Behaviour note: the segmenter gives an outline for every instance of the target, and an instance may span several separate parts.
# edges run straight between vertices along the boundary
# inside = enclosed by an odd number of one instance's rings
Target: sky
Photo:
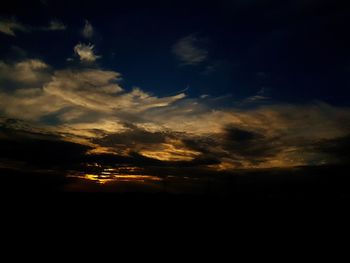
[[[190,172],[199,174],[207,172],[232,171],[240,169],[275,168],[347,164],[350,159],[346,150],[350,143],[350,119],[349,88],[350,56],[348,26],[350,22],[350,5],[346,1],[306,0],[283,1],[263,0],[175,1],[15,1],[3,2],[0,12],[0,144],[4,150],[0,155],[0,165],[5,166],[42,167],[74,169],[83,163],[93,166],[109,165],[122,167],[130,173],[164,174]]]

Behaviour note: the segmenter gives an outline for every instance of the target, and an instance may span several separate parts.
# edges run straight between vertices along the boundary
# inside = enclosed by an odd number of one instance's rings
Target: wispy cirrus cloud
[[[199,46],[200,40],[194,35],[189,35],[180,39],[173,45],[172,50],[173,53],[180,62],[185,65],[197,65],[205,61],[208,57],[208,51],[205,49]]]
[[[248,97],[244,99],[240,102],[240,105],[247,105],[260,102],[266,102],[270,99],[268,95],[268,92],[266,88],[262,87],[256,94]]]
[[[83,29],[81,33],[82,33],[83,37],[87,38],[88,39],[92,38],[94,34],[94,29],[91,23],[87,20],[85,20],[85,24]]]
[[[64,30],[66,29],[66,25],[64,25],[61,21],[57,20],[51,20],[47,26],[35,26],[24,24],[20,22],[15,18],[8,19],[0,18],[0,32],[7,35],[15,37],[16,36],[16,32],[23,32],[28,33],[34,31],[57,31]]]
[[[64,23],[58,20],[51,20],[48,26],[47,27],[43,27],[43,30],[51,31],[55,31],[66,30],[66,28],[67,28],[65,24],[62,24]]]
[[[138,88],[134,88],[130,91],[126,91],[118,84],[121,79],[121,74],[117,72],[98,69],[74,69],[57,70],[50,73],[47,72],[47,64],[39,60],[27,60],[10,64],[4,63],[0,64],[0,80],[6,78],[11,77],[11,81],[17,81],[17,88],[7,92],[5,86],[1,85],[0,89],[2,98],[5,98],[1,104],[2,110],[6,111],[6,115],[16,118],[18,118],[22,110],[24,114],[20,117],[29,120],[38,120],[42,117],[48,114],[55,114],[59,107],[62,111],[55,117],[62,118],[63,122],[70,120],[73,122],[81,118],[91,117],[93,121],[103,115],[108,119],[108,115],[133,113],[134,115],[147,110],[161,107],[165,107],[174,102],[184,97],[184,93],[173,96],[160,98],[143,91]],[[24,113],[24,109],[36,101],[36,107],[29,109]],[[37,86],[23,87],[22,82],[29,84],[37,84]],[[17,70],[13,76],[8,76],[8,72],[15,69]],[[21,71],[23,79],[16,78],[16,75]],[[41,82],[45,79],[44,83]]]
[[[4,19],[0,19],[0,32],[11,36],[15,36],[16,35],[15,32],[18,31],[23,32],[27,32],[30,30],[26,26],[16,20],[16,19],[13,18],[8,20]]]

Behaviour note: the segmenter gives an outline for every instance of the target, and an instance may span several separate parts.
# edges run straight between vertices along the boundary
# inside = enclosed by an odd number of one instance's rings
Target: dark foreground
[[[347,171],[349,167],[341,166],[324,166],[322,167],[303,167],[291,169],[260,170],[250,171],[239,171],[234,174],[220,174],[193,178],[189,177],[179,178],[164,178],[160,181],[151,182],[143,181],[117,181],[104,184],[85,179],[68,177],[62,173],[49,171],[32,172],[4,169],[0,169],[1,183],[1,193],[9,198],[39,196],[44,198],[49,196],[96,198],[127,198],[169,199],[185,199],[189,198],[202,199],[220,199],[240,201],[251,200],[344,200],[350,199],[350,178]]]

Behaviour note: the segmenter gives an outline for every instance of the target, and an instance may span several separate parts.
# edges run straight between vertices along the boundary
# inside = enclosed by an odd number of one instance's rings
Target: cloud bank
[[[55,70],[41,60],[31,59],[13,63],[0,62],[0,114],[4,123],[8,118],[23,120],[29,125],[20,125],[20,129],[30,132],[36,131],[42,134],[53,134],[63,140],[85,146],[88,155],[110,155],[115,162],[123,161],[161,166],[197,166],[217,170],[230,170],[240,168],[292,167],[302,165],[316,165],[349,161],[341,145],[347,145],[350,132],[350,109],[332,106],[321,102],[297,105],[283,103],[267,104],[243,109],[238,105],[227,108],[216,107],[211,99],[189,98],[183,93],[172,96],[159,97],[136,87],[128,90],[121,86],[122,76],[119,72],[87,67]],[[13,88],[7,90],[6,86],[11,82]]]

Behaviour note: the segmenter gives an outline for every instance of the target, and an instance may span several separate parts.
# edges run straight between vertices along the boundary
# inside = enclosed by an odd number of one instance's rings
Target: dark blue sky
[[[75,176],[81,179],[104,183],[129,175],[161,175],[193,176],[244,169],[260,169],[349,164],[350,126],[349,80],[350,70],[350,2],[343,0],[257,0],[173,1],[126,1],[2,0],[0,11],[0,150],[0,167],[13,167],[26,170],[36,167],[42,169],[87,171],[85,175],[79,172]],[[91,168],[101,167],[93,175],[89,172]]]
[[[39,58],[56,68],[64,68],[71,64],[65,59],[74,56],[73,48],[78,42],[95,44],[95,53],[102,57],[95,62],[99,67],[122,72],[124,80],[122,84],[126,89],[136,86],[160,96],[171,95],[186,88],[189,96],[197,97],[204,94],[213,96],[232,95],[232,100],[241,100],[260,93],[274,101],[293,102],[305,102],[315,100],[320,100],[337,105],[349,105],[350,41],[348,30],[350,23],[350,5],[340,0],[323,0],[265,1],[221,0],[208,3],[192,1],[43,1],[6,1],[1,8],[0,14],[3,19],[15,19],[23,24],[39,27],[54,19],[62,21],[68,29],[59,32],[37,31],[27,34],[23,32],[16,32],[16,38],[0,33],[0,55],[3,60],[20,60],[21,56]],[[201,62],[193,64],[182,63],[174,52],[174,45],[187,36],[194,38],[193,47],[206,52],[206,57]],[[87,19],[94,28],[94,36],[88,40],[82,37],[81,32]]]

